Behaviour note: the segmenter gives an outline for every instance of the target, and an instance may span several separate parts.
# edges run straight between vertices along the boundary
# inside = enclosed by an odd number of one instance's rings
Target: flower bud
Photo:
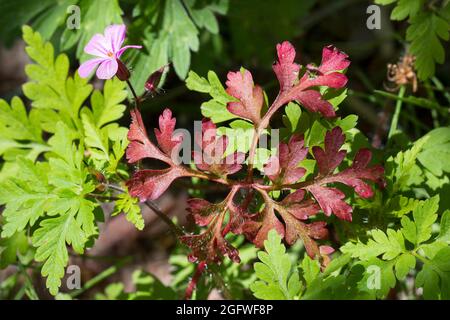
[[[120,59],[116,59],[116,60],[118,64],[118,68],[116,74],[117,77],[122,81],[127,81],[130,77],[130,73],[128,69],[125,65]]]
[[[149,76],[145,84],[145,90],[151,94],[153,95],[157,90],[163,74],[167,66],[168,65],[164,65]]]

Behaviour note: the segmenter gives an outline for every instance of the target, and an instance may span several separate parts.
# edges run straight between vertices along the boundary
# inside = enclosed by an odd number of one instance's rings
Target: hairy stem
[[[135,102],[135,106],[138,110],[140,108],[138,108],[140,104],[140,99],[137,95],[135,90],[134,89],[134,88],[129,80],[126,80],[126,82],[134,98]]]
[[[402,105],[402,98],[404,97],[405,91],[405,86],[401,86],[398,94],[398,98],[399,98],[396,103],[395,111],[393,116],[390,128],[388,135],[388,140],[390,140],[392,136],[396,133],[400,114],[401,113]]]
[[[255,133],[254,133],[251,145],[249,152],[248,163],[248,180],[249,182],[253,181],[253,172],[254,160],[257,146],[261,135],[268,126],[269,126],[270,120],[275,113],[282,105],[280,102],[280,94],[279,94],[266,113],[263,117],[261,121],[255,128]]]
[[[201,276],[207,265],[206,261],[201,261],[197,266],[196,270],[185,291],[185,300],[189,300],[192,298],[192,294],[195,289],[197,285],[197,283]]]

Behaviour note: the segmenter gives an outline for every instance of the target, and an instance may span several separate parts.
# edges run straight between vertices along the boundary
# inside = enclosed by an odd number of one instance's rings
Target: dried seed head
[[[394,84],[394,88],[388,88],[389,91],[396,91],[401,86],[411,84],[412,86],[413,92],[417,92],[417,77],[416,73],[414,69],[415,57],[409,54],[407,54],[401,58],[397,64],[387,64],[387,78],[390,82]]]

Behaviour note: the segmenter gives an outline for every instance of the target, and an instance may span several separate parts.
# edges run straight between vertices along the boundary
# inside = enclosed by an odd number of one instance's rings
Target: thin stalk
[[[32,280],[30,276],[24,266],[20,264],[19,267],[20,272],[24,275],[25,279],[25,283],[24,286],[25,290],[25,294],[27,295],[30,300],[39,300],[39,298],[36,291],[33,285]]]
[[[185,294],[185,300],[189,300],[192,298],[192,294],[197,285],[197,283],[201,276],[207,265],[208,264],[204,261],[201,261],[197,266],[196,270],[193,276],[186,289]]]
[[[140,103],[140,99],[137,95],[134,89],[134,88],[129,80],[126,80],[126,82],[134,98],[135,102],[135,107],[138,108]]]
[[[440,126],[439,120],[438,117],[438,113],[436,109],[432,109],[431,112],[433,122],[433,126],[436,128]],[[433,101],[436,101],[435,95],[433,90],[431,88],[427,87],[426,89],[428,96],[429,99]],[[428,84],[429,84],[428,80],[427,83]]]
[[[397,130],[398,123],[400,114],[401,112],[403,100],[402,102],[405,92],[405,86],[401,86],[398,94],[398,98],[399,98],[396,103],[395,111],[392,120],[391,125],[388,136],[388,140],[394,135]]]
[[[143,203],[148,206],[155,214],[165,222],[173,233],[178,237],[183,236],[184,234],[183,230],[178,226],[163,212],[161,210],[154,202],[150,201],[147,201]]]

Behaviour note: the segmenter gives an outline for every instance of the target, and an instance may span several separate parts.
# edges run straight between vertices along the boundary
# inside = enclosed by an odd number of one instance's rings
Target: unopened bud
[[[127,81],[130,77],[130,73],[128,69],[123,62],[119,59],[117,59],[118,67],[116,74],[117,77],[122,81]]]
[[[158,86],[160,82],[165,70],[168,65],[164,65],[149,76],[145,84],[145,90],[151,94],[153,94],[157,92]]]

